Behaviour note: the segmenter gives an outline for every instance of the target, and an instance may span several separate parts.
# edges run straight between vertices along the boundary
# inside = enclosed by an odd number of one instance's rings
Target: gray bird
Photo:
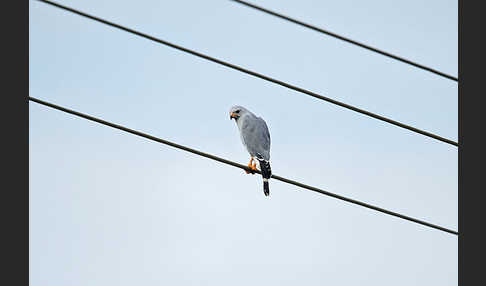
[[[248,167],[253,170],[257,170],[255,161],[256,159],[259,163],[263,179],[263,187],[265,196],[269,196],[269,185],[268,181],[271,177],[270,158],[270,136],[268,128],[265,122],[262,118],[258,117],[248,110],[241,106],[233,106],[230,110],[230,120],[234,118],[240,133],[240,137],[243,144],[245,146],[251,157]]]

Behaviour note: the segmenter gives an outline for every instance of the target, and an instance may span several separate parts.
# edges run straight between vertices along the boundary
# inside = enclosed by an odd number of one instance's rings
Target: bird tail
[[[263,188],[265,196],[269,196],[269,185],[268,181],[272,175],[269,161],[263,160],[258,159],[260,166],[263,179]]]

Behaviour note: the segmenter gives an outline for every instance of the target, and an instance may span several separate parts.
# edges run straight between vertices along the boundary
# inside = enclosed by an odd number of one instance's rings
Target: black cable
[[[383,55],[419,68],[433,73],[443,77],[454,81],[458,81],[458,78],[452,76],[431,68],[406,59],[392,54],[353,40],[329,31],[320,28],[300,21],[265,8],[256,5],[245,1],[237,0],[230,0],[246,6],[277,17],[288,21],[305,27],[321,33],[326,34],[333,37],[364,48],[377,53]]]
[[[231,68],[259,78],[269,81],[288,88],[314,97],[340,106],[377,119],[412,131],[458,147],[458,143],[451,140],[396,121],[344,103],[338,101],[318,94],[299,87],[297,87],[279,80],[257,73],[215,58],[206,55],[148,35],[131,29],[108,21],[62,5],[50,1],[42,0],[37,0],[85,17],[111,26],[125,31],[145,38],[168,46],[179,50]]]
[[[254,171],[248,168],[247,166],[209,154],[153,136],[119,125],[94,117],[75,111],[29,96],[29,100],[37,103],[46,106],[83,118],[133,134],[139,136],[161,143],[201,156],[251,172],[262,173],[258,170]],[[387,214],[407,220],[433,228],[453,234],[458,235],[458,232],[436,225],[410,217],[397,213],[362,202],[348,198],[320,189],[307,185],[282,177],[276,175],[272,175],[271,178],[277,180],[316,192],[368,208]]]

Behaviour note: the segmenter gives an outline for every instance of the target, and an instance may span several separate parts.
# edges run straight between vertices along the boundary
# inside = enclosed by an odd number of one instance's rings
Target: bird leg
[[[252,156],[248,165],[249,168],[254,171],[255,170],[257,170],[256,165],[256,163],[254,163],[254,160]],[[255,173],[251,171],[249,172],[246,170],[244,171],[248,174],[252,173],[250,174],[254,174]]]
[[[256,161],[251,167],[252,170],[257,170],[257,168],[256,165],[257,167],[256,163]]]
[[[247,166],[251,169],[252,169],[253,160],[254,160],[252,156],[250,160],[250,161]],[[246,174],[250,174],[252,172],[250,172],[246,170],[245,169]]]

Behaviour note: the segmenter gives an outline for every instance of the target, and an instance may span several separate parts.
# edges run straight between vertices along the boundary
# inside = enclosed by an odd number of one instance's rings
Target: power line
[[[177,148],[201,156],[232,166],[243,169],[249,172],[254,172],[244,165],[209,154],[178,144],[144,133],[113,123],[60,106],[29,96],[29,100],[48,107],[55,109],[80,117],[108,126],[145,138]],[[410,217],[359,201],[342,196],[314,187],[272,174],[271,178],[277,180],[326,195],[371,209],[390,215],[403,219],[453,234],[458,235],[457,231],[452,230],[436,225]],[[256,173],[261,174],[261,172],[256,169]]]
[[[39,1],[71,12],[82,16],[105,24],[125,31],[176,49],[205,59],[225,66],[245,73],[265,80],[314,97],[334,104],[354,111],[368,116],[394,125],[429,137],[455,146],[459,146],[457,142],[451,140],[434,134],[399,122],[371,112],[352,106],[330,98],[290,84],[253,71],[248,70],[244,68],[206,55],[160,39],[154,37],[132,29],[105,20],[57,3],[45,0],[37,0]]]
[[[359,42],[334,33],[312,25],[303,22],[276,12],[256,5],[245,1],[237,0],[229,0],[235,2],[236,2],[245,6],[253,8],[260,11],[277,17],[288,21],[305,27],[321,33],[325,34],[352,44],[356,45],[374,52],[394,59],[408,64],[416,67],[433,73],[443,77],[457,82],[458,78],[439,71],[429,67],[425,66],[404,58],[392,54]]]

